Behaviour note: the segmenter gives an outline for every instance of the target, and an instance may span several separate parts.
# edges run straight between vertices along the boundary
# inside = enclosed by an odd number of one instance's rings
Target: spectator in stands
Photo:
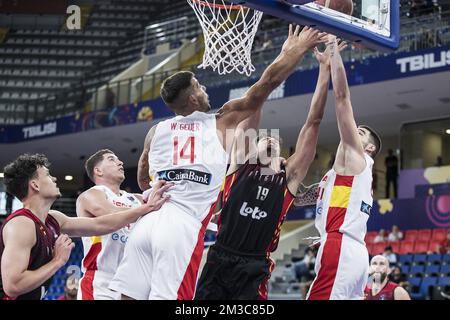
[[[106,91],[106,109],[113,109],[116,105],[116,97],[114,92],[108,87]]]
[[[306,247],[305,253],[303,259],[299,261],[294,263],[293,265],[296,277],[300,282],[304,278],[310,278],[311,276],[311,271],[314,267],[315,261],[315,254],[312,248],[308,247],[307,249]]]
[[[6,193],[6,208],[5,206],[6,211],[6,215],[10,215],[12,212],[12,208],[13,204],[14,196],[13,196],[7,192]]]
[[[393,268],[393,270],[389,276],[389,280],[398,284],[405,289],[408,288],[409,284],[407,281],[405,274],[402,273],[400,268],[396,266],[396,267]]]
[[[57,300],[77,300],[78,286],[78,280],[76,277],[70,276],[66,278],[64,289],[64,295],[60,296]]]
[[[438,245],[437,249],[438,253],[443,254],[450,253],[450,231],[447,235],[447,239],[445,239]]]
[[[294,263],[293,267],[295,272],[296,277],[299,282],[300,289],[303,300],[306,296],[308,291],[311,284],[315,277],[314,267],[317,253],[314,249],[308,247],[305,251],[304,257],[301,261]]]
[[[384,229],[381,229],[379,232],[379,233],[374,239],[373,243],[377,243],[386,241],[387,240],[386,237],[386,233]]]
[[[444,165],[443,162],[442,156],[438,156],[436,160],[436,162],[434,166],[439,167]]]
[[[388,241],[394,242],[395,241],[399,241],[403,239],[403,233],[399,230],[398,226],[394,225],[393,224],[392,229],[388,237]]]
[[[386,198],[390,198],[390,187],[391,183],[393,184],[394,194],[394,198],[397,198],[397,190],[398,168],[398,159],[394,154],[392,149],[388,149],[388,155],[385,159],[386,175]]]
[[[384,249],[383,256],[387,258],[391,266],[395,266],[396,265],[398,260],[397,258],[397,254],[393,252],[392,246],[388,246]]]

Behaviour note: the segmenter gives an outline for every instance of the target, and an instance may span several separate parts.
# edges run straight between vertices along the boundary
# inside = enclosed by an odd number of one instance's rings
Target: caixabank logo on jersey
[[[166,170],[157,172],[158,177],[163,180],[170,181],[181,181],[185,180],[202,184],[209,185],[211,181],[212,176],[211,174],[195,170],[185,169],[172,169],[170,170]]]

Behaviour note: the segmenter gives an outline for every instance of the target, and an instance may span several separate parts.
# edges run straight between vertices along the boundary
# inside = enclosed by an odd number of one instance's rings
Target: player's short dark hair
[[[175,105],[177,104],[178,100],[187,89],[191,87],[193,76],[194,78],[194,73],[187,71],[180,71],[165,79],[161,87],[160,93],[163,100],[166,104],[168,106],[172,109],[178,109],[179,107]]]
[[[369,141],[371,143],[375,146],[375,151],[372,152],[371,156],[373,159],[380,153],[382,146],[382,144],[381,139],[379,135],[375,130],[370,127],[366,125],[359,125],[359,127],[367,130],[370,132]]]
[[[12,162],[5,166],[3,170],[4,172],[4,182],[7,192],[22,201],[28,194],[28,184],[30,180],[37,177],[37,171],[39,167],[43,167],[50,168],[50,163],[45,155],[41,154],[22,154]]]
[[[114,154],[114,152],[108,149],[101,149],[96,152],[87,159],[85,163],[85,169],[87,174],[91,181],[95,183],[94,178],[94,169],[97,164],[103,160],[103,156],[106,154]]]

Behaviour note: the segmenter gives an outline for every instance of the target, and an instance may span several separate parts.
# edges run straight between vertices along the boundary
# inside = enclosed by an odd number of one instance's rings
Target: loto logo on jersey
[[[372,207],[373,206],[371,206],[363,201],[362,201],[361,205],[361,209],[360,210],[365,213],[369,215],[370,215]]]
[[[194,170],[186,169],[173,169],[171,170],[166,170],[157,172],[158,177],[163,180],[170,181],[180,181],[185,180],[207,185],[211,184],[212,175],[209,173],[202,172]]]
[[[244,202],[240,210],[240,215],[247,217],[249,215],[251,215],[251,218],[254,219],[259,220],[262,218],[263,218],[267,217],[267,213],[265,211],[261,211],[257,206],[254,208],[252,208],[248,207],[248,203],[246,202]]]

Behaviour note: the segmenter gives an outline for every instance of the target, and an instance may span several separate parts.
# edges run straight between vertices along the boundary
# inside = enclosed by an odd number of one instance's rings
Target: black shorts
[[[228,252],[214,245],[209,250],[207,260],[197,285],[195,300],[259,300],[267,298],[267,284],[270,277],[269,266],[269,260],[265,257],[257,257],[243,256]]]

